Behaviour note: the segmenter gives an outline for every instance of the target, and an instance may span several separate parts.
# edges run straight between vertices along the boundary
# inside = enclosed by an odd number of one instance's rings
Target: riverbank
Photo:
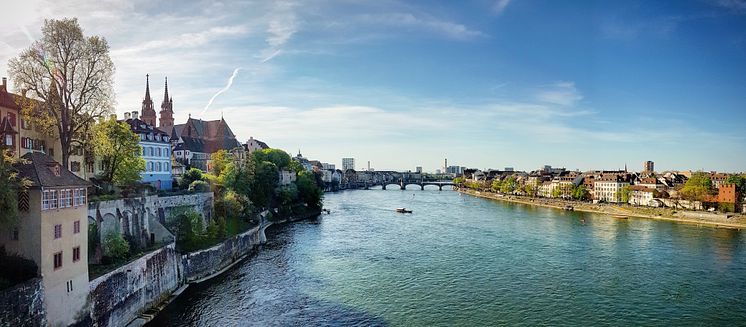
[[[739,229],[746,229],[746,219],[741,215],[732,218],[728,218],[728,222],[713,218],[702,212],[701,219],[682,217],[677,212],[669,209],[660,209],[656,208],[619,206],[607,204],[595,204],[583,202],[544,198],[531,198],[512,195],[505,195],[464,189],[454,188],[454,190],[460,193],[478,197],[514,203],[552,208],[562,210],[567,206],[572,206],[574,211],[579,211],[607,215],[613,219],[619,219],[613,217],[633,217],[669,221],[690,224],[701,226],[720,228]]]

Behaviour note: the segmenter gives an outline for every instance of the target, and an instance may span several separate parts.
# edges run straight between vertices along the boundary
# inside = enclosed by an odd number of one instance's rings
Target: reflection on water
[[[746,257],[744,249],[746,238],[742,232],[638,219],[619,220],[599,215],[504,203],[461,195],[451,191],[391,190],[352,191],[326,195],[325,205],[333,212],[314,221],[277,227],[268,231],[268,244],[253,258],[219,278],[186,291],[152,323],[158,326],[211,326],[234,325],[274,326],[307,326],[390,325],[394,326],[591,325],[670,325],[674,326],[737,325],[746,322]],[[395,207],[413,208],[414,214],[405,215],[394,213]]]

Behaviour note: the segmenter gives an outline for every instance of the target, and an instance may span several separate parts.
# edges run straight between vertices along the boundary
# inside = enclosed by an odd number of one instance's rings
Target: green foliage
[[[223,171],[232,161],[232,155],[225,150],[219,150],[216,152],[211,154],[210,158],[211,164],[211,173],[216,176],[220,176]]]
[[[628,185],[625,186],[624,185],[620,191],[619,190],[619,195],[618,199],[622,202],[624,203],[628,203],[631,198],[632,192],[631,187]]]
[[[500,191],[505,194],[511,194],[516,190],[517,186],[516,178],[512,176],[507,179],[507,180],[503,181],[503,182],[500,188]]]
[[[88,225],[88,252],[89,258],[93,258],[98,248],[101,244],[98,227],[96,223],[92,223]]]
[[[714,194],[714,189],[710,178],[708,174],[703,172],[697,172],[692,174],[691,178],[689,178],[680,191],[681,197],[684,199],[692,201],[705,201],[709,196]]]
[[[491,184],[491,190],[494,192],[500,192],[502,187],[502,182],[498,179],[494,179]]]
[[[741,195],[746,194],[746,176],[742,175],[732,175],[727,178],[725,182],[729,184],[735,184],[737,190]]]
[[[192,182],[189,186],[188,190],[191,192],[209,192],[210,190],[210,185],[206,182],[202,180],[197,180]]]
[[[128,124],[124,122],[119,122],[114,118],[110,118],[103,120],[94,126],[93,133],[93,149],[96,156],[101,162],[103,169],[100,177],[104,180],[121,186],[130,185],[139,181],[141,177],[140,173],[144,171],[146,165],[145,161],[141,156],[141,149],[139,145],[140,138],[133,132]]]
[[[735,212],[735,204],[733,203],[724,203],[720,202],[722,203],[718,203],[718,210],[721,212]]]
[[[283,151],[278,149],[264,149],[260,151],[256,151],[252,153],[253,158],[258,162],[271,162],[276,166],[278,170],[286,169],[290,165],[291,161],[290,155]]]
[[[18,161],[14,158],[9,151],[5,150],[0,155],[0,214],[0,226],[8,226],[16,224],[18,220],[18,203],[17,198],[19,192],[24,192],[30,185],[30,181],[24,178],[19,177],[12,165]]]
[[[251,191],[249,195],[250,200],[258,207],[263,208],[269,207],[271,199],[274,194],[274,189],[278,182],[278,171],[277,167],[274,163],[266,161],[258,162],[254,161],[255,169],[253,180],[250,186]],[[256,160],[256,155],[252,160]]]
[[[301,172],[305,170],[303,166],[298,162],[292,159],[287,168],[288,171],[295,172],[296,174]]]
[[[192,182],[197,181],[203,180],[203,175],[202,171],[196,168],[191,168],[185,172],[182,176],[180,182],[179,180],[179,185],[181,185],[181,187],[185,189],[189,187],[190,186]]]
[[[462,177],[457,177],[453,179],[453,183],[457,185],[460,185],[464,183],[465,181],[466,180]]]
[[[121,260],[126,259],[130,251],[130,246],[128,242],[123,238],[121,234],[114,232],[110,232],[106,237],[104,243],[104,255],[111,258],[115,260]]]
[[[304,202],[308,207],[316,209],[320,209],[322,207],[323,193],[316,182],[313,173],[304,171],[299,174],[295,183],[297,187],[299,195],[300,200]]]
[[[582,185],[574,186],[572,188],[572,198],[575,200],[582,201],[586,201],[591,199],[591,195],[590,193],[585,186],[585,185],[580,184]]]
[[[526,195],[533,197],[537,196],[538,190],[538,188],[536,184],[534,183],[526,183],[523,187]]]

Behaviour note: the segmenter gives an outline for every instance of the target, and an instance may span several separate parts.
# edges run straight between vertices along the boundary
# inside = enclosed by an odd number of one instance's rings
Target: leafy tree
[[[680,191],[681,197],[687,200],[694,201],[705,201],[707,197],[713,194],[714,189],[709,175],[703,172],[697,172],[692,174],[691,178],[689,178]]]
[[[264,149],[260,151],[256,151],[251,155],[258,161],[265,161],[273,163],[277,168],[279,170],[286,169],[290,164],[291,160],[290,155],[283,151],[279,149]]]
[[[128,255],[130,250],[130,246],[128,242],[122,237],[122,235],[116,232],[112,232],[106,235],[104,246],[104,251],[107,256],[116,260],[120,260],[125,259]]]
[[[311,172],[301,172],[298,176],[296,182],[297,187],[299,195],[302,201],[310,207],[310,208],[319,209],[322,207],[323,193],[316,182],[315,183],[314,177]]]
[[[741,195],[746,194],[746,176],[742,175],[732,175],[727,178],[725,182],[729,184],[735,184],[737,190]]]
[[[141,149],[139,145],[140,138],[134,133],[126,122],[118,122],[114,117],[103,120],[94,126],[94,153],[101,161],[103,168],[101,178],[106,181],[119,185],[128,185],[140,181],[140,173],[145,170],[145,161],[140,155]]]
[[[274,194],[274,189],[279,179],[277,166],[273,163],[266,161],[259,162],[254,162],[255,168],[254,178],[250,186],[251,192],[249,196],[252,203],[259,207],[264,208],[269,207],[271,199]],[[253,160],[257,160],[255,156]]]
[[[466,180],[462,177],[456,177],[458,178],[454,178],[453,181],[454,184],[459,185],[463,184],[465,181]]]
[[[631,187],[628,185],[624,186],[620,189],[620,190],[616,192],[615,197],[616,197],[618,201],[620,201],[624,203],[628,203],[631,197],[632,193]]]
[[[582,185],[574,186],[572,188],[572,198],[579,201],[585,201],[590,199],[590,193],[585,186],[585,185],[580,184]]]
[[[500,191],[502,187],[502,181],[501,181],[498,179],[494,179],[491,184],[491,187],[490,187],[493,192],[500,192]]]
[[[500,188],[500,191],[505,194],[510,194],[514,192],[517,186],[516,178],[512,176],[503,182]]]
[[[212,166],[211,173],[215,175],[215,176],[219,176],[228,165],[232,163],[232,156],[227,151],[223,150],[219,150],[216,152],[211,154],[210,158]]]
[[[23,117],[48,134],[56,133],[61,143],[62,165],[67,169],[70,154],[73,143],[82,143],[86,140],[82,135],[95,120],[104,116],[111,111],[114,101],[113,83],[114,65],[109,55],[109,45],[103,37],[97,36],[85,37],[77,19],[45,20],[42,30],[42,38],[21,52],[19,56],[11,59],[8,64],[8,72],[17,89],[27,90],[26,95],[44,102],[40,103],[29,99],[24,99],[21,104]]]
[[[17,171],[13,168],[13,164],[19,161],[8,151],[4,149],[0,155],[0,226],[7,226],[16,224],[18,219],[18,194],[25,191],[30,185],[30,181],[25,178],[19,177]]]
[[[556,198],[561,198],[563,193],[562,190],[559,186],[557,187],[552,188],[551,193],[551,197]]]
[[[526,183],[524,186],[524,191],[526,194],[527,195],[535,198],[538,192],[538,188],[536,184],[534,183]]]
[[[180,181],[179,184],[182,188],[186,189],[190,186],[192,182],[196,181],[203,180],[203,176],[202,171],[196,168],[191,168],[185,172],[182,176]]]
[[[189,185],[188,190],[191,192],[206,192],[210,191],[210,185],[206,182],[202,180],[198,180],[194,181]]]
[[[305,168],[298,162],[292,159],[288,165],[287,170],[291,171],[292,172],[299,173],[305,170]]]

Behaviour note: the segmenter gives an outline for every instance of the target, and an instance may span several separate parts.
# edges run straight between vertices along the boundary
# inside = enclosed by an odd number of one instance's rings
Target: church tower
[[[140,119],[146,123],[152,125],[150,126],[155,126],[156,115],[155,111],[153,107],[153,102],[150,95],[149,86],[149,75],[146,75],[146,92],[145,97],[142,103],[142,106]]]
[[[173,99],[169,97],[168,91],[167,76],[165,82],[165,87],[164,98],[161,106],[159,122],[159,128],[166,130],[174,125],[173,110]]]

